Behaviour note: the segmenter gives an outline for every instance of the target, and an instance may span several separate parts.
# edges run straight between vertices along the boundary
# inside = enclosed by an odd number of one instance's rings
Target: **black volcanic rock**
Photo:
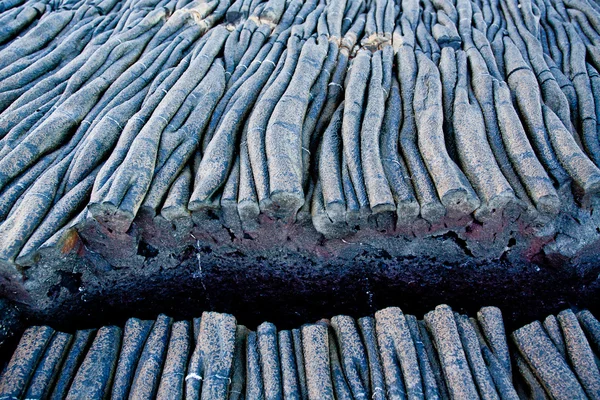
[[[5,353],[22,324],[39,324],[25,331],[0,380],[0,397],[53,398],[305,398],[459,398],[513,399],[526,392],[531,398],[600,398],[600,324],[589,311],[553,313],[567,305],[596,312],[600,289],[600,7],[592,0],[541,1],[489,0],[307,0],[0,0],[0,349]],[[486,304],[502,306],[510,329],[547,315],[514,331],[509,345],[500,309]],[[72,323],[81,328],[106,325],[97,331],[61,332]],[[325,313],[340,315],[290,330]]]
[[[558,352],[542,324],[538,320],[514,331],[511,336],[515,346],[508,347],[502,314],[497,307],[484,307],[477,313],[478,319],[454,312],[446,305],[440,305],[420,320],[396,307],[379,310],[374,317],[364,317],[356,321],[351,317],[342,315],[302,326],[301,330],[278,330],[272,323],[262,323],[254,332],[238,324],[232,315],[203,312],[197,345],[192,353],[191,323],[187,321],[171,322],[170,318],[160,314],[141,353],[126,352],[137,368],[132,382],[114,379],[117,355],[126,351],[127,342],[121,342],[120,327],[101,327],[92,346],[82,351],[82,344],[90,342],[92,331],[79,331],[73,334],[55,332],[47,327],[33,327],[26,331],[0,381],[3,393],[37,395],[44,381],[48,391],[54,387],[49,372],[64,383],[54,389],[54,398],[76,397],[87,398],[96,393],[129,393],[129,398],[183,398],[184,393],[198,399],[281,398],[313,399],[336,398],[406,398],[437,399],[450,398],[446,389],[453,393],[471,391],[470,398],[500,399],[595,398],[595,378],[600,370],[594,361],[599,355],[585,336],[591,326],[599,323],[587,309],[579,313],[580,320],[570,309],[558,313],[559,333],[564,336],[568,351],[568,361]],[[78,371],[73,382],[61,377],[72,376],[74,368]],[[506,361],[516,366],[512,371],[506,368]],[[56,362],[59,357],[72,361],[64,363]],[[434,339],[434,346],[428,343],[429,334]],[[134,318],[127,322],[130,332]],[[435,368],[441,368],[441,374],[436,375]]]
[[[108,395],[112,384],[118,356],[121,346],[121,339],[122,333],[121,328],[114,326],[107,326],[99,329],[90,348],[77,371],[69,390],[65,398],[70,399],[101,398]]]
[[[39,361],[43,356],[46,348],[50,342],[54,334],[54,330],[46,326],[35,326],[27,329],[24,333],[15,352],[2,375],[0,382],[0,392],[2,396],[18,398],[24,395],[28,385],[35,371]]]
[[[346,262],[357,257],[412,257],[414,268],[433,259],[454,264],[507,262],[514,267],[540,262],[569,269],[597,259],[600,244],[598,204],[600,185],[598,119],[600,82],[598,48],[600,10],[586,0],[551,3],[539,1],[523,6],[514,1],[441,1],[420,3],[408,0],[305,2],[295,0],[190,2],[186,0],[43,2],[4,0],[0,12],[0,294],[29,307],[37,315],[55,315],[63,302],[77,309],[85,301],[110,301],[103,295],[116,281],[135,287],[140,276],[156,282],[164,269],[179,268],[187,281],[193,278],[182,265],[195,258],[208,269],[217,264],[244,264],[254,279],[253,262],[239,260],[245,257],[260,259],[268,270]],[[171,278],[159,286],[167,291]]]

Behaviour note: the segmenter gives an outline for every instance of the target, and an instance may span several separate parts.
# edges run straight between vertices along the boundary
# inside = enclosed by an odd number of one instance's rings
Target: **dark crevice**
[[[151,259],[156,257],[159,253],[158,249],[149,244],[142,239],[139,243],[138,246],[137,254],[146,258],[147,258]]]
[[[349,263],[334,259],[318,261],[308,256],[285,254],[267,256],[240,250],[219,251],[200,245],[195,248],[183,248],[180,254],[166,253],[145,260],[143,276],[134,268],[113,269],[112,278],[96,281],[79,273],[59,271],[56,285],[50,287],[47,308],[38,310],[27,309],[25,314],[37,323],[46,323],[65,331],[110,324],[122,324],[129,317],[152,319],[162,312],[177,319],[190,319],[210,310],[234,314],[239,323],[252,328],[267,320],[285,329],[341,314],[359,317],[370,315],[375,307],[399,306],[406,312],[419,317],[439,304],[449,304],[455,311],[474,313],[482,306],[493,305],[502,308],[508,327],[518,326],[570,306],[595,310],[600,302],[600,265],[592,264],[550,266],[511,262],[505,259],[452,262],[429,256],[394,256],[386,250],[371,251],[359,250]],[[445,239],[460,243],[454,235],[446,235]],[[509,239],[509,247],[516,249],[516,241]]]
[[[457,233],[453,231],[449,231],[449,232],[442,234],[444,235],[433,236],[434,238],[444,240],[451,240],[455,243],[461,248],[465,255],[470,257],[474,257],[474,255],[470,249],[469,248],[466,240],[459,237]]]

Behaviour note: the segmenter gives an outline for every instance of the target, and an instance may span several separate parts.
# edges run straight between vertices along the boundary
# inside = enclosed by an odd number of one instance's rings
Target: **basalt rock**
[[[154,321],[147,321],[150,332],[142,352],[131,353],[117,326],[100,328],[95,334],[90,330],[65,333],[43,326],[32,326],[25,331],[0,379],[0,394],[17,398],[26,393],[32,398],[85,398],[92,393],[99,398],[111,394],[114,398],[154,398],[226,399],[263,398],[332,399],[336,398],[419,399],[468,398],[496,399],[543,398],[585,399],[598,397],[597,330],[600,323],[587,309],[576,314],[569,308],[558,313],[557,334],[564,337],[567,349],[566,358],[558,351],[545,324],[535,321],[507,334],[502,313],[497,307],[484,307],[477,314],[477,318],[455,312],[447,305],[440,305],[420,320],[396,307],[379,310],[374,315],[357,319],[344,315],[303,325],[300,329],[278,331],[273,323],[264,322],[253,331],[238,323],[232,315],[206,312],[201,315],[198,331],[192,335],[191,322],[184,320],[171,323],[171,318],[161,315]],[[130,363],[134,372],[129,380],[117,379],[114,367],[118,359]],[[140,321],[132,318],[126,322],[125,335],[132,335],[131,327],[139,325]]]
[[[429,305],[464,297],[460,291],[472,284],[477,299],[503,297],[503,290],[555,307],[564,300],[550,290],[556,281],[573,280],[572,298],[597,287],[600,246],[600,74],[600,10],[592,0],[525,1],[310,0],[197,0],[0,0],[0,295],[24,305],[31,315],[47,319],[86,314],[89,303],[135,308],[146,299],[146,311],[165,298],[173,299],[166,312],[183,298],[206,309],[225,309],[242,297],[251,305],[278,298],[276,285],[290,288],[284,299],[319,293],[344,293],[338,282],[350,282],[349,289],[390,298],[394,281],[414,295],[438,296]],[[450,328],[439,322],[451,317],[441,309],[427,317],[432,342],[455,355],[426,364],[427,345],[410,353],[410,366],[429,365],[431,373],[397,386],[398,392],[470,394],[506,381],[500,366],[510,370],[505,350],[490,342],[489,350],[474,356],[474,334],[464,321]],[[149,364],[181,365],[187,328],[179,326],[176,339],[165,334],[171,321],[155,332],[105,329],[102,338],[121,337],[129,355],[143,354]],[[281,384],[294,394],[323,384],[333,393],[362,392],[364,370],[343,387],[335,381],[314,380],[315,370],[307,369],[305,383],[286,380],[293,366],[291,343],[285,344],[286,367],[255,387]],[[384,362],[375,380],[391,382],[396,373],[385,368],[397,354],[396,343],[424,333],[395,316],[394,325],[402,325],[402,338],[374,330],[371,339],[385,341]],[[331,348],[326,333],[337,328],[335,323],[306,328],[312,352],[345,366],[347,347]],[[130,382],[135,372],[126,360],[101,359],[105,374],[89,370],[76,382],[99,378],[99,392],[109,386],[108,373],[115,369],[115,379]],[[290,334],[274,331],[256,338],[257,368],[271,365],[274,336]],[[555,322],[548,320],[549,340],[560,348],[559,356],[580,345],[580,331],[559,345]],[[53,357],[44,368],[58,362],[68,339],[52,343]],[[175,377],[165,382],[153,381],[149,396],[177,383]],[[587,376],[581,383],[587,392],[596,390],[598,376]],[[462,357],[453,343],[462,337],[470,342]],[[205,390],[221,394],[227,389],[216,379]],[[467,363],[476,365],[475,382],[466,378]],[[141,345],[149,334],[156,346],[151,352]],[[591,359],[571,360],[582,371]],[[448,376],[450,363],[465,373]],[[450,386],[431,386],[445,375]],[[45,368],[34,381],[50,380]]]

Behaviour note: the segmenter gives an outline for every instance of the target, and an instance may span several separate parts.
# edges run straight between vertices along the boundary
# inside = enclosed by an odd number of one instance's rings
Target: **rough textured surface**
[[[5,1],[0,4],[0,293],[27,306],[34,315],[60,318],[60,310],[84,312],[88,303],[110,304],[112,294],[128,308],[152,292],[145,308],[162,297],[177,297],[177,279],[195,301],[211,309],[228,310],[222,299],[239,289],[226,286],[234,275],[243,290],[269,291],[277,278],[292,288],[304,277],[327,288],[333,275],[353,279],[354,268],[367,270],[364,292],[377,293],[374,282],[400,278],[420,295],[419,272],[437,294],[444,288],[433,283],[448,280],[447,268],[466,269],[450,279],[455,288],[475,280],[477,293],[489,290],[488,275],[498,274],[491,293],[498,297],[511,272],[527,283],[540,264],[557,269],[536,283],[547,288],[569,275],[577,276],[572,295],[583,299],[596,272],[600,242],[598,113],[600,101],[599,8],[590,0],[547,2],[444,0],[420,3],[409,0],[261,1],[116,0],[46,1]],[[427,306],[456,299],[439,297]],[[554,295],[551,309],[565,300]],[[345,267],[356,259],[361,266]]]
[[[594,0],[423,0],[213,0],[0,0],[0,348],[5,353],[26,318],[61,329],[76,326],[84,330],[64,334],[43,326],[28,329],[0,381],[2,396],[68,398],[107,397],[300,398],[513,398],[526,392],[532,397],[579,398],[600,396],[600,324],[591,313],[566,311],[514,331],[509,348],[498,308],[477,308],[488,303],[503,307],[511,329],[568,306],[597,310],[600,299],[600,168],[600,10]],[[324,314],[375,315],[357,320],[345,315],[288,330]],[[219,310],[237,315],[209,313],[191,323],[171,321],[195,317],[199,310]],[[84,329],[107,324],[98,331]]]
[[[152,324],[143,350],[134,355],[121,340],[119,327],[101,327],[91,344],[91,331],[78,331],[73,335],[38,326],[29,328],[23,335],[7,368],[0,377],[0,394],[17,398],[27,392],[35,399],[43,393],[52,398],[89,398],[91,392],[99,398],[108,393],[131,393],[111,398],[265,399],[270,398],[328,399],[417,399],[470,398],[494,399],[597,398],[595,387],[599,370],[594,360],[599,355],[590,343],[600,322],[586,309],[577,316],[569,308],[558,314],[559,325],[557,333],[564,336],[570,362],[562,357],[539,320],[524,326],[507,336],[501,311],[495,307],[483,307],[476,319],[454,312],[448,305],[440,305],[420,320],[396,307],[379,310],[374,317],[364,317],[356,320],[346,314],[304,325],[298,330],[278,331],[272,323],[262,323],[255,332],[237,323],[232,315],[206,312],[201,315],[197,336],[192,336],[189,321],[171,323],[171,319],[161,314]],[[116,359],[130,362],[135,372],[130,380],[114,379]],[[132,327],[139,324],[140,320],[130,319],[126,325],[126,334],[132,335]],[[517,366],[512,373],[506,366],[507,361]],[[82,341],[92,346],[81,350]],[[90,360],[96,362],[96,368],[90,369]],[[53,374],[48,374],[50,365],[54,365]],[[440,368],[439,380],[435,375]]]

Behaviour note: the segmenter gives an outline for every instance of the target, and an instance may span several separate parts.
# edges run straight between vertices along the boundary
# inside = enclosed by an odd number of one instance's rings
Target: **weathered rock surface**
[[[238,1],[14,1],[0,3],[0,293],[47,316],[62,304],[101,300],[103,293],[124,282],[135,288],[140,280],[157,282],[166,270],[164,289],[176,277],[187,281],[199,277],[189,273],[190,260],[198,259],[200,282],[204,275],[234,273],[236,266],[248,268],[247,275],[259,279],[254,269],[290,269],[288,283],[297,278],[295,268],[310,270],[311,279],[327,276],[312,267],[330,268],[335,274],[359,255],[365,258],[364,268],[388,256],[396,260],[414,260],[414,269],[432,261],[444,265],[534,266],[536,262],[579,273],[600,253],[600,214],[598,207],[600,144],[599,9],[589,0],[550,3],[538,0],[524,6],[510,1],[416,3],[410,0]],[[204,281],[190,285],[206,292]]]
[[[420,320],[396,307],[380,310],[372,317],[357,319],[343,315],[301,326],[301,330],[281,331],[267,321],[251,332],[231,315],[208,312],[202,314],[196,334],[192,335],[189,321],[174,322],[163,314],[151,323],[143,351],[131,353],[131,338],[140,320],[128,319],[123,342],[118,326],[102,327],[96,332],[79,330],[73,334],[57,332],[46,326],[34,326],[25,331],[6,369],[0,377],[0,395],[18,399],[25,393],[53,398],[102,398],[112,393],[112,398],[265,399],[270,398],[325,399],[343,398],[412,399],[474,398],[491,399],[548,398],[597,398],[598,352],[594,342],[600,322],[587,310],[575,313],[569,309],[560,312],[558,333],[566,339],[568,358],[563,357],[540,322],[536,321],[516,330],[508,338],[500,309],[493,307],[483,307],[474,319],[455,312],[447,305],[440,305]],[[131,364],[131,379],[116,379],[115,365]],[[511,369],[513,362],[519,368]]]
[[[418,299],[421,308],[456,300],[480,304],[513,297],[550,310],[574,299],[592,304],[597,297],[600,247],[600,55],[600,10],[592,0],[519,1],[301,0],[122,0],[4,0],[0,2],[0,294],[42,318],[73,319],[97,305],[107,314],[116,308],[170,311],[186,302],[204,309],[231,310],[236,303],[268,313],[274,299],[282,299],[273,315],[288,307],[291,315],[335,297],[339,306],[360,295],[372,312],[376,301],[386,306],[396,290]],[[550,339],[563,355],[580,344],[578,331],[561,343],[555,335],[559,322],[548,321]],[[489,343],[497,359],[475,357],[477,364],[507,365],[506,352]],[[156,332],[161,354],[145,354],[151,360],[163,357],[170,339]],[[131,365],[116,364],[118,379],[133,380]],[[587,376],[585,390],[596,390],[598,376]],[[465,325],[448,334],[473,338]],[[472,385],[490,384],[482,374]],[[513,305],[510,312],[531,315]],[[133,356],[144,350],[131,343]],[[589,354],[576,368],[589,364]]]

